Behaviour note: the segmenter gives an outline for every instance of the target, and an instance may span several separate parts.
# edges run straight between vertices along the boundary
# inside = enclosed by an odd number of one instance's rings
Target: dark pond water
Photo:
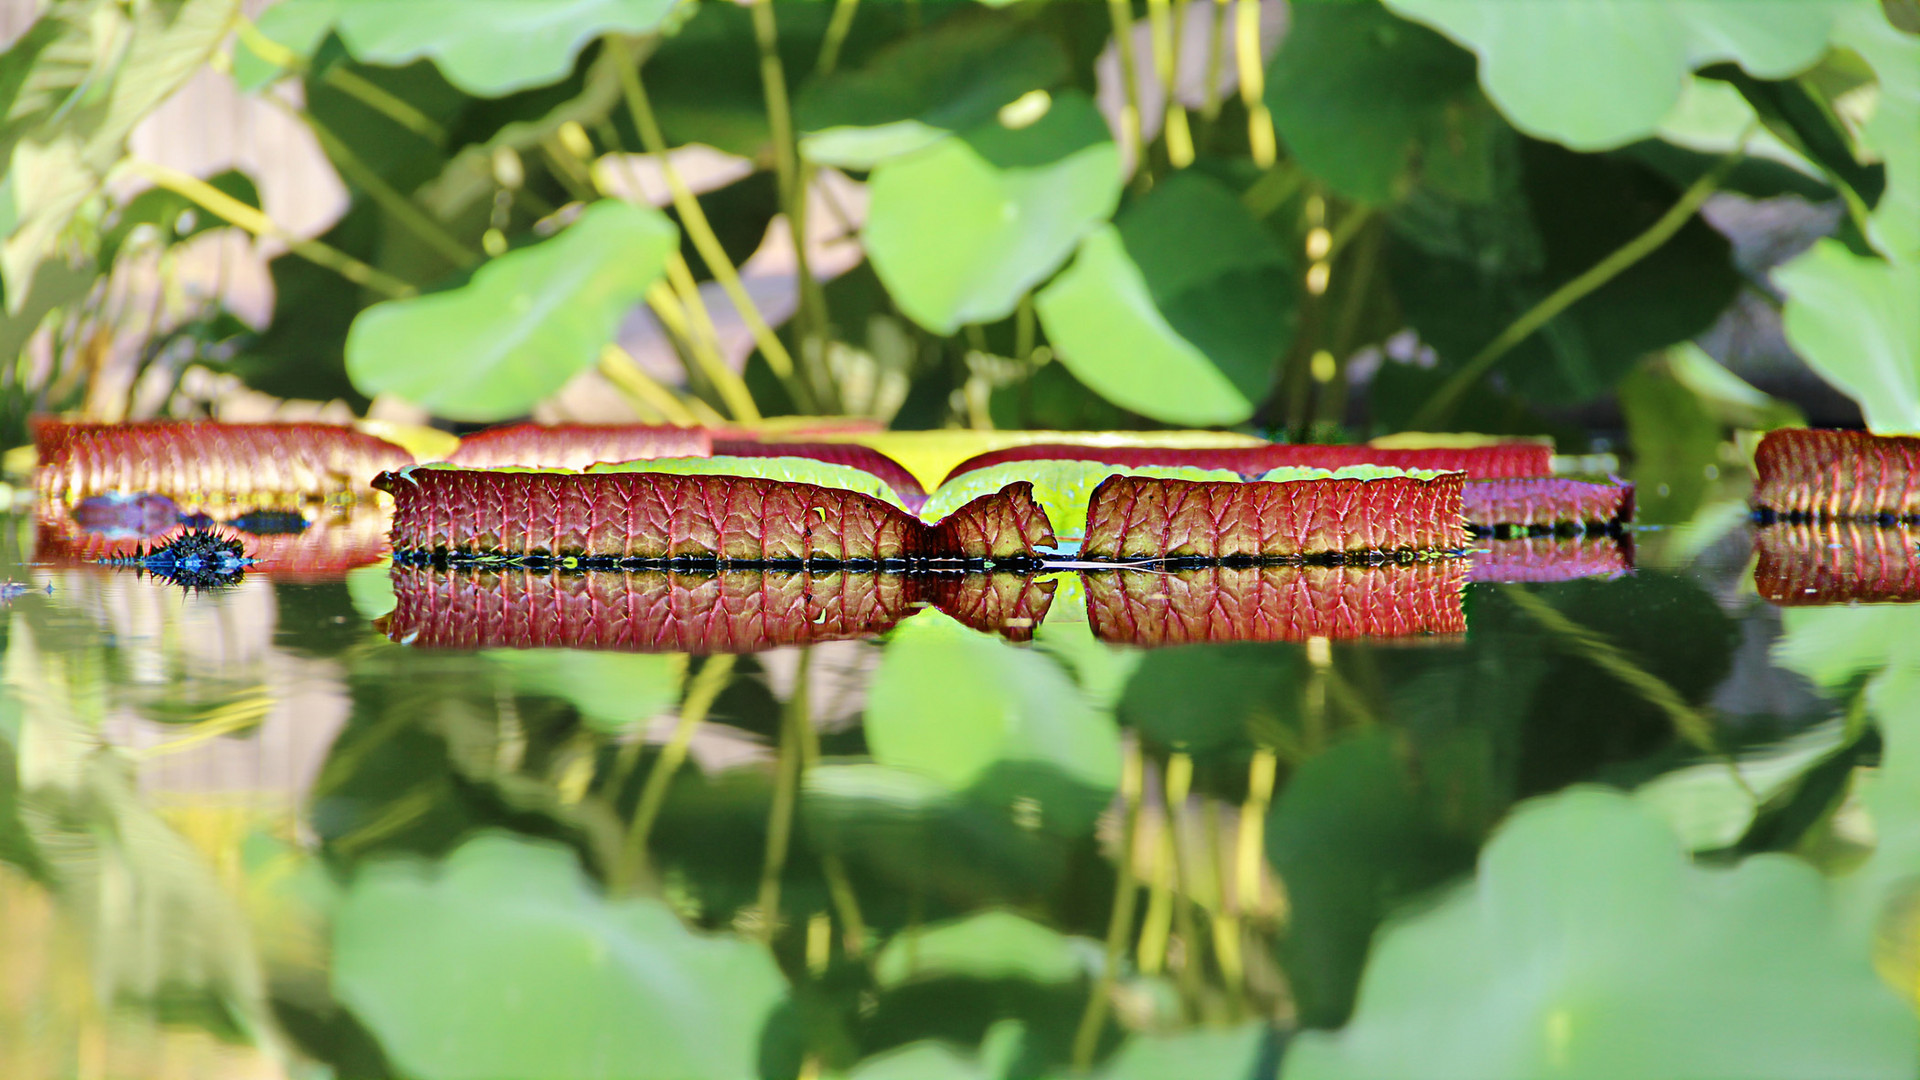
[[[1475,558],[1403,567],[993,578],[464,576],[376,565],[191,592],[126,571],[52,566],[30,520],[6,519],[6,692],[0,707],[0,1075],[32,1076],[1241,1077],[1501,1075],[1893,1076],[1914,1072],[1920,937],[1920,609],[1878,601],[1913,597],[1913,545],[1903,532],[1753,528],[1736,496],[1684,526],[1610,538],[1493,544]]]

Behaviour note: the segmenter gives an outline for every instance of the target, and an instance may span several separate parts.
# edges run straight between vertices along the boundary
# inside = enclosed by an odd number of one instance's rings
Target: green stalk
[[[350,148],[309,112],[301,111],[298,115],[312,131],[323,150],[348,181],[359,187],[396,221],[457,269],[469,269],[481,263],[481,257],[465,246],[440,223],[363,162]]]
[[[763,943],[770,946],[777,928],[782,877],[789,852],[797,795],[805,765],[804,738],[812,730],[808,697],[810,650],[803,648],[800,654],[793,688],[782,712],[782,731],[764,861],[758,891],[758,905],[762,919],[761,935]]]
[[[1411,430],[1428,430],[1447,422],[1461,397],[1493,369],[1509,352],[1557,316],[1658,249],[1678,232],[1744,157],[1747,137],[1743,135],[1736,147],[1686,189],[1678,200],[1652,225],[1529,309],[1472,357],[1417,411],[1410,424]]]
[[[1129,743],[1125,748],[1120,788],[1124,808],[1117,857],[1116,885],[1105,946],[1105,960],[1100,977],[1093,987],[1074,1040],[1071,1060],[1075,1074],[1085,1074],[1091,1066],[1105,1020],[1110,998],[1127,951],[1137,903],[1137,891],[1133,860],[1142,802],[1143,766],[1138,743]]]
[[[816,78],[824,78],[832,73],[837,65],[841,50],[858,7],[859,0],[836,0],[836,5],[823,39],[821,50],[816,61],[815,74]]]
[[[358,285],[373,289],[395,299],[413,296],[418,291],[412,286],[320,241],[300,238],[271,220],[264,213],[237,200],[195,177],[146,161],[130,160],[125,167],[161,187],[181,195],[215,216],[256,236],[271,236],[287,244],[291,252],[337,273]]]
[[[321,77],[321,82],[345,93],[437,146],[445,146],[448,134],[440,125],[415,107],[341,65],[334,64]],[[241,18],[236,23],[237,34],[246,48],[280,69],[303,74],[308,73],[309,65],[305,58],[262,34],[251,20]]]
[[[807,387],[797,379],[792,357],[761,315],[697,201],[673,167],[658,122],[652,110],[633,58],[624,41],[613,34],[605,39],[619,69],[626,102],[645,149],[659,160],[677,212],[695,247],[739,311],[772,371],[785,383],[804,409],[813,405]]]
[[[692,739],[731,676],[736,661],[732,655],[723,654],[711,657],[694,677],[682,702],[680,720],[647,778],[624,842],[617,884],[629,888],[645,864],[648,841],[674,775],[685,759]]]
[[[780,200],[789,223],[795,255],[801,362],[809,386],[818,403],[831,406],[831,381],[825,370],[825,317],[821,305],[822,295],[812,274],[807,249],[807,195],[809,177],[799,158],[784,67],[778,51],[778,28],[772,0],[753,0],[752,16],[767,112],[774,149]]]
[[[1137,67],[1132,38],[1132,15],[1129,0],[1109,0],[1109,13],[1124,86],[1123,136],[1133,150],[1135,175],[1146,177],[1146,157],[1137,74]]]

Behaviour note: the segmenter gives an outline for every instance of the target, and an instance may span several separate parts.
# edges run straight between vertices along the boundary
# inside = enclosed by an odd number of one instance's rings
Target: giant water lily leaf
[[[1035,305],[1055,351],[1075,377],[1113,403],[1158,420],[1201,426],[1235,424],[1248,418],[1266,390],[1293,331],[1293,292],[1286,254],[1251,214],[1218,181],[1182,172],[1164,182],[1110,226],[1094,233],[1083,242],[1072,267],[1041,292]]]
[[[1237,481],[1240,477],[1233,472],[1178,466],[1149,466],[1133,468],[1080,460],[1018,461],[969,471],[944,483],[929,496],[921,511],[924,520],[935,521],[978,497],[1001,490],[1006,484],[1024,480],[1034,484],[1034,498],[1045,510],[1057,536],[1075,538],[1085,533],[1087,508],[1093,492],[1108,476],[1129,475],[1200,480]]]
[[[927,328],[946,335],[966,324],[992,322],[1012,313],[1021,295],[1060,267],[1082,237],[1113,213],[1121,189],[1120,154],[1094,104],[1081,93],[1057,95],[1043,118],[1015,130],[991,122],[879,166],[871,176],[869,216],[863,235],[873,267],[902,311]]]
[[[757,1044],[768,1015],[783,995],[784,981],[765,950],[743,941],[701,937],[686,930],[668,906],[653,900],[606,901],[591,887],[566,848],[488,834],[466,843],[438,866],[408,861],[364,868],[348,891],[334,924],[334,989],[403,1073],[425,1079],[507,1076],[732,1080],[757,1074]]]
[[[1445,118],[1450,107],[1474,86],[1474,58],[1429,28],[1397,19],[1374,0],[1346,2],[1304,4],[1293,10],[1291,24],[1266,78],[1266,98],[1278,134],[1299,164],[1343,196],[1373,202],[1387,201],[1420,144],[1446,135]]]
[[[609,32],[640,34],[654,29],[674,5],[674,0],[576,0],[562,5],[541,0],[412,0],[404,4],[383,0],[289,0],[263,15],[259,28],[272,39],[302,55],[311,55],[330,28],[337,32],[356,59],[373,64],[400,66],[425,57],[432,60],[449,82],[478,97],[496,97],[558,81],[571,71],[577,55],[592,39]],[[243,71],[249,83],[260,82],[260,68],[251,66]]]
[[[1909,1075],[1917,1026],[1911,1008],[1879,981],[1861,948],[1844,942],[1819,874],[1802,862],[1785,856],[1757,856],[1729,869],[1694,866],[1653,812],[1619,794],[1579,789],[1532,803],[1511,818],[1483,850],[1476,882],[1443,903],[1388,929],[1374,947],[1353,1021],[1338,1033],[1303,1033],[1288,1050],[1285,1080],[1469,1075],[1486,1078],[1555,1076],[1892,1077]]]
[[[923,34],[909,36],[874,56],[864,67],[842,71],[804,91],[795,106],[803,154],[816,163],[864,170],[890,158],[918,150],[947,135],[992,121],[999,109],[1029,91],[1051,87],[1067,73],[1067,61],[1054,39],[1044,34],[1018,33],[1018,25],[998,19],[947,19]]]
[[[1920,433],[1920,303],[1920,260],[1891,262],[1853,254],[1840,241],[1822,240],[1799,257],[1774,271],[1774,280],[1789,294],[1782,322],[1789,341],[1819,374],[1859,403],[1869,427],[1878,434]]]
[[[603,199],[556,237],[483,264],[467,284],[447,292],[377,304],[356,317],[346,343],[346,367],[355,387],[370,397],[389,392],[451,419],[488,422],[522,414],[593,363],[624,315],[660,275],[678,240],[675,228],[659,210]]]
[[[867,744],[878,763],[918,772],[957,792],[970,788],[999,764],[1045,767],[1088,788],[1109,792],[1117,786],[1120,766],[1119,735],[1111,718],[1092,707],[1065,672],[1049,659],[965,627],[940,612],[928,611],[900,623],[871,682],[865,724]]]
[[[1559,3],[1513,3],[1508,0],[1384,0],[1395,13],[1436,28],[1478,55],[1481,85],[1503,113],[1520,130],[1582,150],[1608,149],[1653,136],[1678,99],[1686,76],[1694,69],[1716,61],[1735,61],[1757,78],[1784,79],[1816,63],[1824,53],[1835,17],[1848,0],[1683,0],[1661,4],[1634,0],[1569,0]]]

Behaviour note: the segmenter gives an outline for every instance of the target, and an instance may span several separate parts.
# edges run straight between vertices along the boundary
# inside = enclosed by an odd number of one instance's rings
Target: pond
[[[981,575],[486,573],[365,563],[366,522],[313,529],[310,568],[194,591],[131,570],[73,565],[71,539],[7,519],[5,709],[0,719],[0,1057],[7,1075],[861,1077],[1472,1075],[1499,1060],[1524,1073],[1574,1059],[1588,1075],[1906,1075],[1911,1071],[1920,833],[1901,693],[1920,670],[1920,623],[1911,600],[1915,546],[1899,529],[1752,525],[1736,490],[1685,525],[1609,536],[1480,541],[1470,557],[1401,565]]]

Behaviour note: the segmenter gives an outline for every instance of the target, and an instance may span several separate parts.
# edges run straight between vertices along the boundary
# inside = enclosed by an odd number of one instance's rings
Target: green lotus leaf
[[[863,234],[872,266],[902,311],[926,328],[946,335],[966,324],[996,321],[1012,313],[1021,296],[1060,267],[1081,239],[1114,211],[1121,189],[1120,156],[1097,109],[1085,95],[1076,92],[1057,95],[1043,118],[1015,130],[991,122],[878,166],[871,175],[869,217]]]
[[[744,940],[702,937],[688,931],[666,904],[650,899],[609,901],[597,893],[566,848],[502,835],[481,835],[435,865],[412,860],[373,864],[359,872],[335,918],[332,973],[335,992],[379,1043],[399,1072],[427,1080],[462,1077],[606,1077],[732,1080],[757,1075],[757,1045],[769,1015],[784,995],[785,981],[764,949]]]
[[[1512,0],[1384,0],[1400,16],[1434,27],[1478,55],[1481,86],[1516,128],[1582,150],[1610,149],[1652,136],[1679,99],[1686,76],[1696,68],[1719,61],[1734,61],[1755,77],[1780,80],[1814,65],[1824,55],[1836,16],[1850,0],[1686,0],[1652,3],[1642,0],[1565,0],[1553,3],[1517,3]]]
[[[1782,318],[1787,339],[1819,374],[1859,402],[1869,427],[1879,434],[1920,433],[1920,302],[1920,262],[1891,262],[1853,254],[1839,240],[1821,240],[1800,257],[1773,272],[1774,281],[1789,294]]]
[[[355,318],[346,341],[346,366],[355,387],[367,396],[392,393],[449,419],[492,422],[523,414],[593,363],[625,314],[660,275],[677,242],[677,230],[659,210],[606,199],[588,207],[574,224],[552,239],[503,255],[481,266],[466,285],[445,292],[373,305]]]
[[[1848,947],[1820,874],[1794,857],[1762,854],[1727,868],[1694,865],[1653,811],[1618,793],[1578,789],[1527,804],[1499,829],[1482,852],[1476,881],[1437,905],[1390,927],[1375,940],[1353,1021],[1338,1032],[1304,1032],[1288,1047],[1285,1080],[1453,1076],[1508,1077],[1734,1076],[1759,1078],[1908,1076],[1919,1027],[1910,1006],[1877,978],[1864,947]]]

